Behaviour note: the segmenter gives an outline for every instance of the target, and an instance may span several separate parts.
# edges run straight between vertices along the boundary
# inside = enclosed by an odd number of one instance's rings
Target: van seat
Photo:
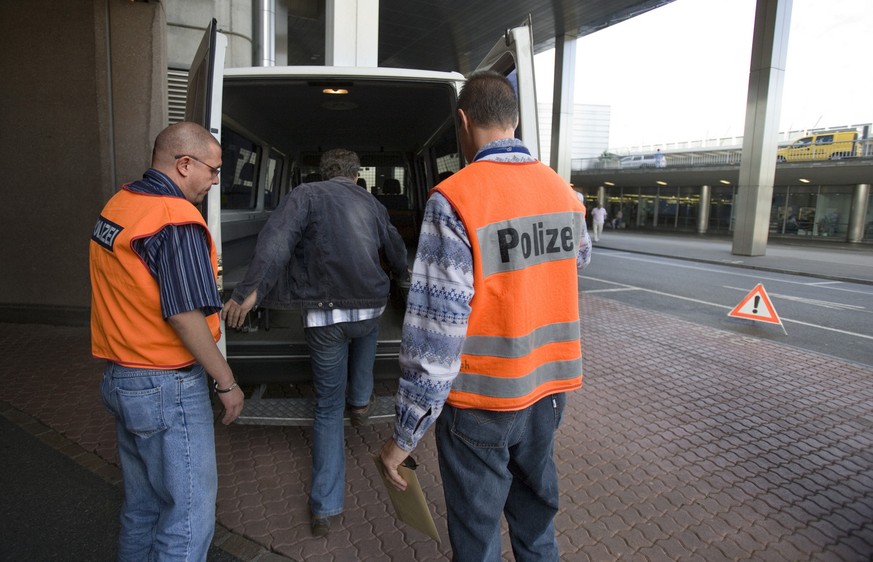
[[[394,178],[386,178],[377,198],[388,209],[400,209],[405,210],[409,208],[408,197],[401,194],[401,188],[399,180]]]

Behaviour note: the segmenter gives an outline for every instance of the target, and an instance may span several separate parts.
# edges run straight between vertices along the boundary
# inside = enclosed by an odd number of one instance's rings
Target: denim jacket
[[[394,275],[404,279],[407,275],[406,247],[402,237],[391,223],[386,208],[372,195],[349,178],[338,177],[327,181],[302,184],[291,191],[272,214],[259,235],[254,257],[243,281],[234,290],[232,298],[241,303],[254,289],[258,290],[258,304],[263,307],[280,309],[347,308],[376,308],[386,305],[390,287],[390,278],[382,266],[382,258]]]

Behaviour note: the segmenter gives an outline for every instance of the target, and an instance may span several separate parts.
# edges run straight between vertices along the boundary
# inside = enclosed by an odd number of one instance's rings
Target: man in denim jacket
[[[356,153],[337,148],[323,154],[320,165],[322,176],[329,180],[302,184],[291,191],[268,220],[259,236],[255,256],[242,283],[236,288],[222,313],[229,327],[240,327],[247,313],[256,305],[284,309],[299,308],[304,311],[305,334],[311,356],[316,397],[316,408],[313,432],[313,472],[310,496],[311,524],[313,535],[324,536],[329,530],[331,517],[344,511],[344,447],[343,414],[347,401],[351,411],[352,422],[364,423],[373,390],[373,370],[380,317],[386,307],[391,281],[381,264],[381,254],[394,276],[407,276],[406,248],[402,238],[390,221],[387,210],[372,194],[356,184],[360,163]]]

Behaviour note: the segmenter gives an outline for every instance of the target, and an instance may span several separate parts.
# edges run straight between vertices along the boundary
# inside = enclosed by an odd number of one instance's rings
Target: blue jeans
[[[342,513],[344,505],[345,458],[344,437],[344,412],[346,403],[353,407],[368,406],[373,390],[373,368],[379,329],[379,318],[353,322],[346,322],[323,327],[306,328],[305,333],[311,357],[316,398],[316,405],[313,429],[312,462],[312,486],[310,496],[310,507],[313,516],[321,518]]]
[[[556,468],[553,457],[554,433],[560,423],[566,401],[566,396],[562,393],[543,398],[526,409],[512,412],[500,412],[472,409],[459,409],[446,404],[436,423],[435,433],[437,441],[439,463],[447,509],[447,524],[455,562],[499,562],[501,558],[501,513],[506,517],[515,561],[558,561],[559,555],[553,522],[559,506],[559,495]]]
[[[123,476],[124,502],[121,510],[118,560],[137,562],[159,560],[204,561],[214,533],[217,474],[212,410],[204,368],[197,364],[185,370],[155,370],[128,368],[109,362],[105,370],[101,386],[102,397],[106,406],[115,417],[119,457]]]

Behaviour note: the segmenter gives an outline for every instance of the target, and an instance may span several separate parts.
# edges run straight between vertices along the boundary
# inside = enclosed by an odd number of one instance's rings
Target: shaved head
[[[162,131],[155,140],[152,158],[152,166],[159,169],[164,166],[171,165],[175,156],[189,154],[206,154],[212,146],[221,146],[212,134],[200,125],[192,122],[183,121],[169,126]]]
[[[154,144],[151,167],[164,174],[177,185],[187,199],[194,204],[199,204],[213,185],[217,185],[222,161],[222,150],[221,145],[210,132],[198,124],[191,122],[180,122],[169,126],[159,133]]]

